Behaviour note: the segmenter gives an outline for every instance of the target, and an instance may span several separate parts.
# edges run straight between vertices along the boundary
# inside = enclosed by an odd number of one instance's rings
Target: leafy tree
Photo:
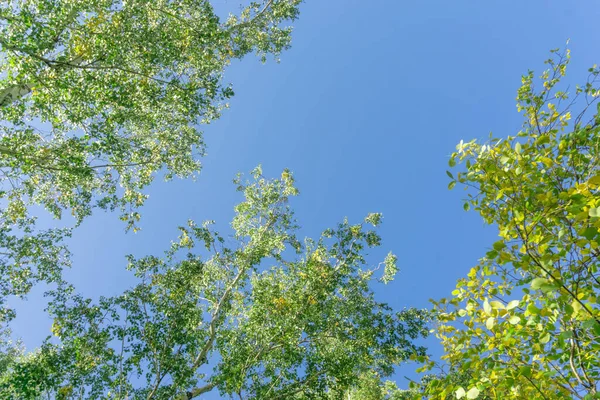
[[[2,375],[8,371],[14,364],[18,360],[24,355],[24,348],[20,342],[15,343],[10,339],[11,334],[11,330],[4,330],[0,332],[0,375]]]
[[[352,388],[346,391],[343,397],[332,397],[332,399],[337,399],[342,398],[345,400],[410,400],[422,398],[422,391],[415,387],[407,390],[399,389],[394,381],[383,381],[375,372],[368,372],[361,376],[357,384]]]
[[[47,340],[39,350],[18,360],[0,378],[0,398],[36,398],[43,393],[62,399],[191,399],[213,390],[224,396],[264,399],[327,399],[331,393],[341,393],[357,385],[362,375],[373,373],[380,377],[388,376],[396,365],[412,356],[424,356],[424,349],[411,341],[427,334],[428,311],[409,309],[398,312],[376,300],[372,289],[377,275],[384,284],[394,279],[397,258],[391,253],[376,267],[368,268],[366,250],[380,245],[380,237],[369,227],[381,224],[381,214],[369,214],[362,224],[352,225],[346,221],[324,232],[319,239],[299,241],[296,237],[297,225],[287,199],[297,194],[292,175],[285,170],[280,179],[266,180],[257,168],[252,182],[235,181],[246,199],[236,206],[232,226],[234,233],[229,239],[213,231],[210,221],[202,225],[188,224],[163,258],[152,256],[129,260],[129,267],[138,279],[138,284],[118,297],[102,298],[97,304],[74,293],[72,287],[56,291],[49,310],[54,319],[53,332],[56,338]]]
[[[59,244],[69,230],[37,231],[28,206],[41,205],[58,218],[67,210],[79,222],[97,207],[119,210],[130,228],[140,217],[136,210],[147,199],[142,191],[160,170],[167,178],[188,176],[198,171],[205,146],[197,124],[207,123],[217,117],[234,90],[222,82],[223,69],[233,60],[255,51],[263,60],[269,53],[276,56],[289,46],[291,29],[283,24],[297,17],[300,0],[268,0],[253,3],[221,22],[208,0],[13,0],[0,4],[0,210],[0,305],[11,295],[23,295],[37,281],[57,281],[62,267],[68,264],[66,249]],[[3,320],[13,315],[4,308]]]
[[[484,391],[493,399],[546,399],[599,398],[598,383],[600,376],[600,248],[600,127],[598,77],[600,70],[595,66],[589,70],[588,82],[571,93],[559,89],[559,82],[565,75],[570,53],[554,50],[552,58],[546,61],[550,68],[541,75],[539,87],[532,71],[524,76],[517,97],[517,107],[525,116],[524,126],[517,135],[480,144],[474,141],[459,144],[450,161],[451,168],[458,161],[464,165],[450,184],[462,183],[469,192],[465,209],[474,208],[487,223],[497,226],[500,238],[474,268],[458,284],[450,299],[443,299],[436,303],[441,320],[436,332],[445,349],[444,359],[452,367],[470,371],[469,383],[459,386],[446,377],[433,381],[428,388],[431,398],[479,398]]]
[[[398,397],[389,397],[393,400],[419,400],[431,398],[454,399],[457,397],[464,398],[472,397],[476,395],[478,400],[493,400],[497,398],[490,395],[489,390],[472,389],[469,395],[464,389],[472,386],[470,383],[474,376],[473,372],[459,362],[446,371],[438,365],[441,370],[438,374],[429,374],[423,375],[419,381],[410,381],[409,390],[403,390],[399,389],[392,393]],[[456,388],[457,391],[449,394],[445,391],[439,388],[440,382],[443,382],[444,388]],[[424,368],[431,368],[431,365]]]

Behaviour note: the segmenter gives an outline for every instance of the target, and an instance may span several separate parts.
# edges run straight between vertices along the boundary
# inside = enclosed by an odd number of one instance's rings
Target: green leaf
[[[555,291],[559,288],[559,284],[557,282],[553,281],[552,282],[548,282],[548,283],[541,286],[540,289],[543,293],[549,293]]]
[[[517,175],[517,176],[521,174],[522,173],[522,169],[521,167],[517,167],[514,171],[515,175]]]
[[[581,326],[586,329],[591,329],[593,330],[595,335],[600,336],[600,325],[595,319],[591,318],[582,323]],[[569,333],[571,333],[570,330]]]
[[[563,331],[559,336],[563,339],[569,339],[573,337],[573,332],[571,331]]]
[[[538,308],[532,303],[531,303],[527,306],[527,310],[530,314],[535,315],[536,315],[540,314],[541,310]]]
[[[582,327],[586,329],[595,329],[595,328],[600,325],[592,318],[587,320],[582,323]]]
[[[600,207],[595,207],[597,208],[590,208],[588,212],[588,215],[591,217],[595,218],[600,217]]]
[[[543,134],[536,140],[535,144],[538,145],[542,145],[548,143],[550,143],[550,139],[549,135],[545,134]]]
[[[456,183],[456,181],[451,181],[448,185],[448,189],[451,190],[455,187]]]
[[[598,235],[598,231],[596,228],[592,227],[588,227],[582,232],[582,236],[586,238],[588,240],[592,240]]]
[[[494,241],[493,247],[495,250],[500,251],[507,247],[504,241],[496,241],[495,243]]]
[[[496,322],[494,317],[489,317],[486,321],[485,325],[488,330],[492,330],[494,327]]]
[[[534,290],[538,290],[543,286],[548,284],[548,280],[544,278],[536,278],[532,280],[531,284],[531,288]]]
[[[550,334],[547,332],[545,332],[540,336],[539,341],[539,342],[543,344],[547,344],[550,340]]]
[[[461,398],[465,397],[466,393],[464,389],[465,388],[460,387],[455,391],[456,397],[457,399],[461,399]]]
[[[515,145],[515,149],[516,153],[520,154],[522,150],[522,147],[520,143],[518,141]]]
[[[453,175],[450,171],[446,171],[447,176],[451,178],[452,179],[454,179]]]
[[[596,186],[600,186],[600,175],[596,175],[592,177],[588,180],[588,183]]]
[[[523,366],[519,368],[519,373],[524,376],[528,378],[531,378],[532,372],[532,370],[531,366]]]

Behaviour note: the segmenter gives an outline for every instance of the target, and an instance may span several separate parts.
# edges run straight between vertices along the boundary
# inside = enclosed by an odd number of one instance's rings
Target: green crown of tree
[[[382,217],[378,214],[369,214],[363,224],[351,225],[346,221],[324,232],[319,239],[299,241],[295,236],[296,224],[287,199],[297,193],[291,174],[285,170],[281,179],[267,180],[256,169],[253,181],[247,184],[238,181],[238,189],[244,193],[245,201],[237,205],[232,225],[236,234],[229,241],[211,229],[211,221],[200,226],[190,222],[163,258],[152,256],[130,260],[129,269],[135,273],[139,284],[115,298],[103,298],[95,304],[64,287],[54,293],[49,311],[54,318],[53,331],[60,341],[49,339],[38,351],[12,358],[0,373],[0,398],[34,399],[46,395],[56,398],[100,399],[191,399],[213,390],[225,395],[261,399],[283,399],[336,398],[357,384],[364,374],[374,371],[381,377],[389,376],[396,365],[414,356],[425,356],[424,348],[414,345],[412,340],[427,334],[428,312],[414,309],[396,312],[384,303],[377,302],[370,287],[378,274],[384,283],[392,280],[396,271],[396,257],[390,254],[378,267],[368,268],[365,252],[369,248],[379,246],[381,238],[368,226],[378,226]]]
[[[452,298],[434,302],[441,321],[436,331],[445,349],[444,359],[454,371],[462,371],[464,377],[458,382],[452,373],[429,382],[425,391],[432,398],[549,399],[598,398],[598,382],[600,378],[600,274],[598,269],[600,252],[600,129],[598,77],[600,70],[595,66],[589,70],[589,78],[585,85],[577,88],[573,96],[557,87],[565,75],[570,53],[553,50],[554,57],[546,61],[550,68],[540,76],[541,87],[536,88],[533,71],[524,76],[517,97],[517,108],[526,116],[523,128],[517,135],[480,144],[474,141],[459,144],[450,161],[451,168],[459,161],[467,167],[452,176],[451,188],[457,182],[465,186],[469,193],[465,209],[474,208],[487,223],[497,226],[500,238],[474,268],[457,285]]]
[[[132,228],[141,216],[136,209],[147,199],[142,191],[160,171],[169,179],[175,176],[186,177],[198,171],[205,146],[198,124],[207,123],[218,116],[233,90],[221,82],[224,69],[233,60],[255,51],[263,60],[270,54],[276,56],[289,46],[291,29],[282,24],[297,17],[300,0],[269,0],[262,3],[253,2],[236,16],[220,21],[208,0],[22,0],[3,4],[0,8],[0,186],[0,246],[2,250],[0,265],[0,306],[10,295],[25,295],[37,281],[54,282],[60,280],[60,270],[69,265],[67,249],[59,243],[71,232],[67,229],[36,230],[35,219],[28,212],[30,205],[42,205],[58,219],[66,209],[79,222],[97,207],[121,210],[121,218]],[[4,307],[0,320],[9,320],[14,314]]]

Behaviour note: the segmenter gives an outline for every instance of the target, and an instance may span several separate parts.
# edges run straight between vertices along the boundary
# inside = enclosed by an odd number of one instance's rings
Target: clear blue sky
[[[399,255],[400,275],[390,286],[378,286],[380,298],[397,307],[428,307],[428,299],[448,296],[456,280],[477,262],[494,240],[494,228],[484,226],[477,214],[462,211],[462,190],[447,191],[447,158],[461,139],[485,138],[492,130],[497,137],[516,133],[522,123],[513,102],[522,76],[529,68],[541,72],[549,49],[563,46],[570,37],[572,53],[569,82],[584,82],[587,68],[600,60],[599,2],[589,1],[407,1],[307,0],[295,25],[293,48],[282,55],[280,65],[270,61],[265,65],[250,58],[229,68],[225,80],[233,83],[236,95],[222,119],[204,128],[208,151],[199,180],[153,184],[143,213],[142,232],[127,235],[117,216],[98,212],[77,230],[71,243],[75,265],[68,275],[82,292],[90,296],[118,294],[133,283],[132,275],[125,270],[125,254],[159,254],[177,234],[176,228],[190,218],[199,221],[212,218],[225,229],[240,198],[230,181],[238,171],[246,172],[261,163],[266,175],[277,175],[286,167],[294,171],[302,195],[293,201],[304,234],[314,236],[346,217],[359,222],[368,212],[384,213],[382,257],[389,249]],[[51,322],[40,310],[39,293],[33,293],[14,324],[16,334],[32,347],[47,334]],[[236,0],[215,0],[220,9],[238,9]],[[402,376],[410,373],[405,367],[398,375],[400,385],[405,386]]]

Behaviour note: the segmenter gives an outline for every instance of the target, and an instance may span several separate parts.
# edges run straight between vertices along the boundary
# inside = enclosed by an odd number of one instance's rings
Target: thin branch
[[[238,29],[243,27],[251,25],[263,16],[263,15],[272,5],[274,1],[275,0],[269,0],[265,5],[253,18],[248,21],[240,23],[232,27],[228,30],[230,32]]]
[[[571,338],[571,343],[569,359],[569,363],[571,370],[573,373],[575,377],[581,386],[586,387],[586,386],[583,382],[574,364],[574,351],[575,347],[573,338],[572,340]]]
[[[581,348],[579,342],[579,337],[577,334],[576,329],[573,329],[574,339],[572,339],[572,343],[575,343],[576,348],[579,362],[580,368],[587,382],[587,387],[591,392],[592,394],[596,394],[596,385],[592,381],[589,376],[581,358]]]

